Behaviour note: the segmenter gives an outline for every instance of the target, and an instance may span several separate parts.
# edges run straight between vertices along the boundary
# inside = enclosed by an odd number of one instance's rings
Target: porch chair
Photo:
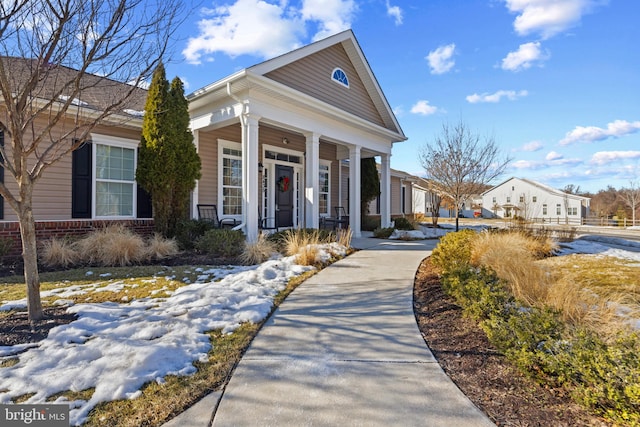
[[[262,218],[260,208],[258,211],[259,222],[258,225],[259,230],[272,230],[279,231],[278,225],[277,222],[277,216],[275,217]],[[273,224],[274,225],[269,225],[269,224]]]
[[[334,227],[339,228],[347,228],[349,225],[349,217],[346,213],[346,211],[344,207],[340,206],[335,206],[336,217],[334,221]]]
[[[197,204],[198,215],[199,219],[206,221],[211,222],[214,228],[232,228],[238,225],[238,221],[234,218],[219,218],[217,209],[217,205],[213,204]]]

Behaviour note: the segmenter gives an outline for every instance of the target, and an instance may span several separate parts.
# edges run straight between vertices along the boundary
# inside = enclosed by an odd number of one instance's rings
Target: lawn
[[[31,403],[53,402],[71,404],[71,422],[89,425],[160,425],[174,414],[178,413],[224,383],[233,366],[272,309],[299,283],[317,268],[296,264],[296,256],[276,258],[255,266],[131,267],[84,269],[42,274],[42,298],[45,306],[62,305],[79,318],[71,323],[52,329],[46,339],[36,344],[0,347],[0,403],[20,402]],[[3,278],[0,285],[0,317],[11,315],[11,310],[26,306],[23,278]],[[322,244],[317,256],[324,260],[335,259],[346,255],[346,248]]]

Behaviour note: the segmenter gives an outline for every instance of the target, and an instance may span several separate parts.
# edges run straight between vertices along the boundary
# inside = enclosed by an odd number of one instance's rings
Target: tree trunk
[[[27,289],[27,300],[28,316],[30,323],[43,319],[43,312],[40,294],[40,282],[37,261],[37,244],[36,237],[35,220],[33,216],[32,208],[30,204],[22,208],[19,213],[20,227],[23,251],[22,251],[24,267],[24,276]]]
[[[457,206],[455,209],[455,225],[456,223],[455,230],[456,232],[459,231],[459,209]]]

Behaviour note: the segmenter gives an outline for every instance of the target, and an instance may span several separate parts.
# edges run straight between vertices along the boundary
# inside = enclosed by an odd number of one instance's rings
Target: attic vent
[[[335,68],[332,73],[332,80],[341,84],[348,88],[349,88],[349,84],[347,76],[345,72],[340,68]]]

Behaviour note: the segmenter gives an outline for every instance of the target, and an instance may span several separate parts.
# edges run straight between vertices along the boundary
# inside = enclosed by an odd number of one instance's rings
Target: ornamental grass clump
[[[41,247],[40,256],[44,264],[48,266],[57,266],[68,267],[75,264],[79,258],[79,254],[74,248],[72,243],[69,239],[63,238],[63,239],[52,237],[52,238],[43,242]]]
[[[260,233],[256,242],[245,244],[243,251],[240,255],[240,261],[245,265],[252,265],[261,263],[266,261],[277,252],[276,245],[272,241],[268,240],[266,234]]]

